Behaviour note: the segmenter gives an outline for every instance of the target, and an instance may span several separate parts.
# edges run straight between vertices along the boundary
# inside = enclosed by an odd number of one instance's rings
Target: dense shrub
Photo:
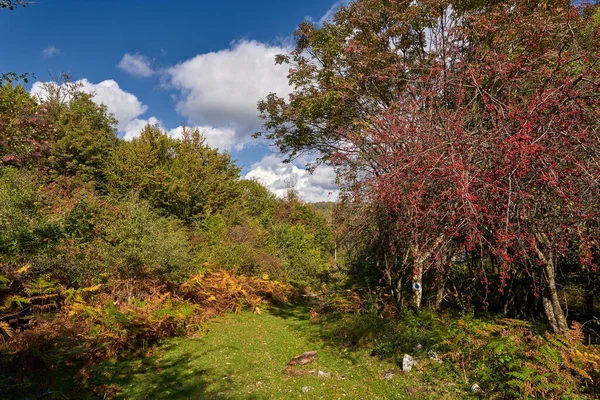
[[[46,384],[49,388],[66,378],[71,378],[69,391],[86,387],[91,368],[99,362],[110,357],[124,357],[132,352],[145,349],[163,337],[191,334],[201,335],[206,333],[206,320],[229,311],[236,312],[246,308],[260,312],[259,306],[265,301],[284,301],[292,293],[287,285],[275,281],[232,275],[224,271],[210,271],[202,275],[194,276],[173,290],[154,280],[113,280],[108,284],[76,289],[62,287],[50,282],[45,289],[46,300],[51,294],[56,308],[37,308],[28,313],[28,326],[19,333],[0,321],[0,332],[3,336],[3,342],[0,348],[0,373],[10,373],[11,379],[0,382],[0,389],[5,392],[20,391],[24,383],[36,374],[42,372],[47,375]],[[20,294],[22,304],[12,309],[13,313],[39,301],[45,295],[38,290]],[[65,377],[56,374],[60,371],[69,371]],[[25,285],[30,288],[36,286],[34,282]]]

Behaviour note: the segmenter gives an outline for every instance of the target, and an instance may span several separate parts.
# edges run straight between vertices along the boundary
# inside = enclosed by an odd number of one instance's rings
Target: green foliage
[[[0,167],[0,262],[12,262],[18,264],[34,255],[46,250],[60,238],[60,226],[46,215],[44,211],[46,203],[42,187],[37,181],[33,173],[8,167]]]
[[[142,201],[132,198],[116,207],[114,212],[103,220],[102,239],[95,242],[90,242],[90,246],[96,245],[99,253],[99,261],[105,273],[125,279],[156,278],[166,281],[180,281],[196,270],[192,262],[192,250],[187,231],[180,221],[172,217],[163,217],[154,212]]]
[[[276,208],[277,208],[278,202],[274,194],[272,193],[258,182],[250,180],[242,180],[240,184],[242,188],[242,196],[248,215],[252,217],[258,218],[263,227],[267,227],[271,221]]]
[[[161,209],[164,213],[175,216],[187,222],[207,212],[217,212],[238,200],[240,196],[239,177],[239,168],[232,163],[230,157],[206,146],[199,131],[184,128],[182,139],[174,139],[169,137],[157,127],[147,125],[139,137],[129,142],[121,142],[118,150],[111,160],[109,170],[112,185],[122,194],[133,190],[137,191],[141,198],[148,200],[152,206]]]
[[[271,229],[272,234],[269,239],[269,244],[279,256],[284,259],[283,274],[287,279],[302,284],[313,284],[318,282],[318,276],[326,271],[328,261],[320,250],[321,243],[317,241],[316,236],[308,231],[303,225],[289,225],[280,223],[273,225]]]
[[[333,245],[326,218],[292,195],[282,201],[257,182],[240,179],[239,169],[227,154],[208,147],[199,131],[184,128],[181,139],[171,138],[157,127],[147,126],[139,137],[127,143],[116,136],[116,120],[63,74],[61,83],[48,84],[40,105],[22,86],[0,85],[0,346],[0,392],[7,388],[23,389],[23,383],[33,376],[50,376],[47,388],[56,388],[54,380],[64,383],[58,376],[70,377],[66,392],[86,385],[90,366],[105,358],[142,349],[164,336],[205,333],[205,320],[221,313],[251,308],[258,313],[264,300],[286,301],[290,292],[287,282],[319,287],[329,267]],[[212,272],[216,267],[227,271]]]
[[[71,98],[69,102],[64,104],[58,99],[51,97],[44,106],[51,110],[51,119],[53,123],[54,132],[50,147],[50,154],[44,165],[49,170],[50,176],[54,179],[61,177],[74,177],[78,182],[91,184],[97,187],[104,187],[106,183],[106,170],[109,166],[108,162],[116,148],[118,141],[114,127],[117,121],[107,113],[105,105],[98,105],[92,101],[90,95],[75,91],[69,94]]]
[[[600,355],[596,348],[582,345],[583,335],[579,324],[575,323],[567,335],[556,335],[541,331],[528,322],[511,319],[500,319],[489,322],[468,317],[450,321],[439,349],[445,351],[445,357],[453,362],[456,368],[456,373],[462,376],[465,381],[475,381],[488,387],[490,391],[498,392],[510,397],[529,398],[554,398],[583,396],[587,393],[595,393],[593,374],[597,374]]]

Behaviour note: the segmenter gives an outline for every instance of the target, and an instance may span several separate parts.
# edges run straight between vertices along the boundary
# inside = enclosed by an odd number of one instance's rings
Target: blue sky
[[[84,90],[95,93],[95,101],[105,103],[120,121],[118,128],[126,139],[135,137],[146,122],[157,123],[173,136],[178,136],[180,123],[200,127],[211,145],[230,152],[247,177],[260,180],[276,193],[283,194],[289,182],[294,182],[302,197],[307,201],[334,200],[336,193],[333,170],[322,166],[311,176],[302,167],[302,160],[295,164],[282,165],[280,156],[271,152],[266,143],[256,143],[249,136],[260,127],[255,105],[258,100],[272,91],[284,94],[289,90],[285,76],[287,68],[274,65],[273,55],[290,50],[293,31],[306,17],[318,22],[330,17],[335,9],[347,1],[323,0],[271,0],[255,2],[232,0],[226,2],[181,0],[37,0],[26,8],[0,12],[0,71],[31,72],[37,77],[26,86],[35,94],[43,95],[40,82],[51,80],[53,74],[68,71],[75,80],[81,80]]]

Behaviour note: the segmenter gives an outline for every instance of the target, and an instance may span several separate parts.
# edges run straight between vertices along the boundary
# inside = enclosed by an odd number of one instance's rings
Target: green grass
[[[308,322],[308,309],[299,305],[267,309],[260,315],[244,312],[224,317],[211,322],[208,334],[201,338],[181,338],[165,340],[148,357],[106,362],[97,369],[96,378],[90,383],[109,385],[119,388],[119,398],[130,399],[385,399],[464,398],[468,393],[459,385],[437,382],[434,370],[414,370],[408,374],[399,373],[397,365],[368,356],[367,350],[350,350],[338,345],[325,334],[321,326]],[[300,376],[286,372],[286,364],[293,357],[311,349],[318,351],[317,360],[305,366],[293,368]],[[381,379],[385,372],[395,368],[397,372],[391,380]],[[308,373],[312,370],[330,373],[332,378],[324,378]],[[308,392],[302,390],[309,386]]]

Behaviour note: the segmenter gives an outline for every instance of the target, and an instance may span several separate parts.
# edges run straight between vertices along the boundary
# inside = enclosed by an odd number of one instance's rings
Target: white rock
[[[327,373],[320,370],[318,372],[318,377],[323,378],[329,378],[331,377],[331,373]]]
[[[415,362],[414,358],[407,354],[405,354],[403,358],[402,369],[405,372],[410,372],[412,368],[415,364]]]
[[[484,393],[483,389],[477,384],[476,383],[472,385],[471,390],[473,393],[482,394]]]

